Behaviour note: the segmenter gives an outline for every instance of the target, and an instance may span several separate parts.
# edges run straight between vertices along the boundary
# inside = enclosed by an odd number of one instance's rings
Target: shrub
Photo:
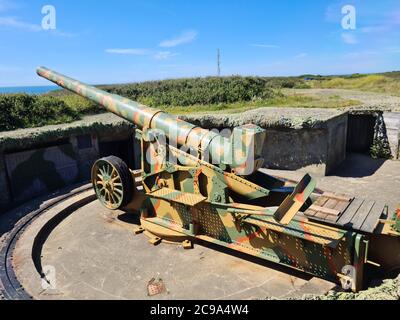
[[[188,106],[198,104],[206,105],[210,104],[229,103],[244,101],[250,101],[256,99],[268,99],[280,94],[272,89],[268,79],[255,77],[244,77],[234,76],[232,77],[215,77],[184,79],[178,79],[159,81],[155,81],[124,85],[109,89],[110,92],[141,102],[150,106]]]
[[[104,109],[100,107],[95,103],[91,101],[76,94],[71,94],[59,96],[59,100],[63,101],[67,106],[81,115],[94,114],[105,112],[105,109]]]
[[[78,113],[67,105],[62,101],[53,97],[22,94],[5,94],[0,96],[0,131],[15,130],[13,129],[41,126],[48,124],[52,124],[68,122],[78,119]]]

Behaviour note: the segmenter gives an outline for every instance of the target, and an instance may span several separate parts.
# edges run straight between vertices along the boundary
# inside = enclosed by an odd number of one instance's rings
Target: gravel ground
[[[360,105],[351,107],[350,109],[376,109],[384,111],[400,111],[400,97],[383,94],[378,93],[354,90],[342,89],[289,89],[284,92],[290,94],[300,94],[312,96],[318,98],[328,98],[332,96],[338,96],[344,99],[358,100],[362,103]]]

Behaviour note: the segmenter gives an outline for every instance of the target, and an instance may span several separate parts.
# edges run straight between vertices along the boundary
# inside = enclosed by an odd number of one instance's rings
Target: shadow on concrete
[[[348,177],[359,178],[373,175],[384,163],[387,159],[374,159],[369,156],[370,155],[358,153],[348,153],[346,158],[339,167],[329,174],[329,176]]]
[[[315,276],[313,276],[286,266],[282,265],[257,257],[247,254],[228,248],[212,243],[198,239],[194,239],[195,244],[212,249],[219,252],[229,255],[234,256],[247,261],[253,263],[284,273],[288,275],[308,281]],[[118,216],[118,220],[133,225],[140,225],[140,216],[137,214],[128,213],[124,213]]]
[[[50,192],[49,194],[41,196],[26,202],[23,204],[18,204],[13,208],[9,208],[9,211],[4,210],[3,212],[0,208],[0,237],[5,234],[11,231],[16,226],[17,222],[33,213],[35,211],[39,210],[45,203],[57,198],[61,196],[69,193],[75,189],[87,184],[87,182],[82,182],[61,189],[56,191]]]
[[[63,221],[72,214],[78,209],[93,201],[97,199],[96,195],[92,194],[75,202],[59,212],[53,217],[49,219],[36,235],[32,246],[31,257],[38,273],[40,274],[41,278],[46,280],[50,285],[50,283],[46,278],[46,274],[44,274],[41,261],[42,255],[42,250],[45,243],[52,231]]]
[[[118,215],[117,219],[121,221],[122,222],[134,225],[140,225],[140,216],[139,214],[135,214],[130,212],[128,212]]]
[[[294,277],[302,279],[308,281],[314,277],[314,276],[286,266],[276,263],[257,257],[228,248],[212,243],[204,241],[199,239],[195,239],[195,244],[203,246],[225,254],[232,256],[234,256],[247,261],[253,263],[275,270]],[[220,267],[223,268],[223,266]]]

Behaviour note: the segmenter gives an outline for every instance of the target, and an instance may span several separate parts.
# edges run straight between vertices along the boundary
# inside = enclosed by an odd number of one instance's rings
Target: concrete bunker
[[[263,154],[265,167],[272,169],[295,170],[302,170],[318,176],[332,175],[346,158],[346,153],[360,153],[369,154],[373,145],[377,143],[385,150],[386,154],[395,159],[399,158],[400,113],[390,112],[357,110],[348,112],[328,109],[290,108],[262,108],[243,113],[227,115],[222,114],[183,116],[181,118],[207,129],[218,129],[231,128],[251,122],[267,130],[267,138],[264,145]],[[112,155],[122,158],[132,170],[140,167],[140,144],[134,137],[135,126],[109,113],[86,117],[82,120],[70,124],[49,126],[0,133],[0,211],[5,211],[33,198],[70,185],[89,180],[92,164],[99,158]]]

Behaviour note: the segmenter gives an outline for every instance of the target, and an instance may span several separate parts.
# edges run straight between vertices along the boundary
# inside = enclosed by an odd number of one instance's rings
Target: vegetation
[[[335,95],[328,97],[314,97],[297,94],[285,89],[332,88],[354,89],[381,92],[400,96],[400,72],[387,72],[389,73],[364,75],[360,74],[337,76],[303,75],[298,77],[243,77],[237,76],[176,79],[138,83],[98,86],[103,90],[126,97],[150,106],[160,108],[172,113],[178,114],[198,112],[238,112],[250,109],[269,106],[280,107],[307,107],[342,108],[360,104],[354,100],[345,100]],[[74,121],[84,115],[104,112],[104,110],[88,100],[65,90],[59,90],[40,96],[21,94],[6,94],[0,95],[0,131]]]
[[[78,112],[59,99],[52,97],[23,94],[9,94],[5,95],[0,95],[0,131],[5,131],[19,128],[34,127],[49,124],[55,124],[73,121],[79,117]]]
[[[254,99],[269,99],[275,97],[278,93],[271,88],[264,79],[260,78],[240,77],[210,77],[208,78],[180,79],[139,83],[124,86],[110,90],[113,93],[124,96],[136,101],[140,101],[149,106],[189,106],[197,104],[206,105],[224,103],[231,103],[241,101],[250,101]]]
[[[375,92],[388,94],[393,95],[400,96],[400,72],[389,72],[391,73],[377,74],[369,74],[365,75],[357,74],[346,76],[324,77],[316,77],[312,78],[313,80],[309,81],[310,85],[314,88],[330,88],[351,89]]]
[[[328,99],[320,98],[316,98],[299,94],[292,94],[288,95],[282,95],[269,99],[253,99],[252,101],[244,102],[225,103],[206,105],[199,104],[190,106],[161,106],[161,109],[173,114],[198,113],[216,112],[231,113],[242,112],[244,111],[262,107],[286,107],[309,108],[344,108],[360,104],[360,102],[356,100],[346,100],[339,97],[329,97]]]
[[[281,93],[280,88],[304,87],[304,81],[300,79],[247,77],[232,76],[234,77],[216,77],[168,80],[110,86],[99,86],[109,92],[124,96],[147,105],[165,109],[174,113],[181,113],[199,111],[238,110],[291,102],[295,103],[295,98],[291,97],[287,98]],[[16,129],[69,122],[76,120],[85,115],[104,112],[105,110],[88,100],[65,90],[59,90],[42,96],[22,94],[6,94],[0,95],[0,131],[4,131]],[[311,99],[300,96],[298,103],[305,103]]]

